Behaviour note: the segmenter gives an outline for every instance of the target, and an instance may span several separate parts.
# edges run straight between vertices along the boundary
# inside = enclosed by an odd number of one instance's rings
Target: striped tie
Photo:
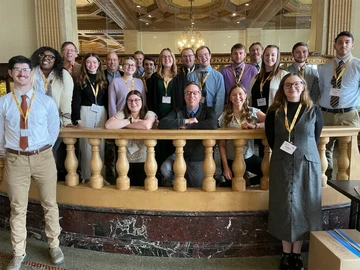
[[[331,83],[334,88],[340,89],[341,87],[342,77],[339,77],[339,75],[341,71],[344,66],[344,62],[342,61],[340,61],[337,67],[336,72],[336,78],[333,76]],[[331,96],[330,99],[330,105],[333,107],[337,107],[339,104],[339,96]],[[338,78],[337,82],[336,79],[337,78]]]

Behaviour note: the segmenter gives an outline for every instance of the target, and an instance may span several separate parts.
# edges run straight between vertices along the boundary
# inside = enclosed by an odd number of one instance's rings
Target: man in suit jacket
[[[316,105],[320,96],[319,83],[319,78],[318,71],[312,68],[306,64],[307,58],[309,54],[309,50],[308,45],[304,42],[298,42],[293,46],[292,53],[294,59],[294,63],[287,68],[288,71],[300,74],[305,80],[307,84],[309,93],[311,98]]]

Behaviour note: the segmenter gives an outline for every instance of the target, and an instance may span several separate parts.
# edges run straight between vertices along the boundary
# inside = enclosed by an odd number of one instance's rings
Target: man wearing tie
[[[224,79],[226,92],[225,97],[225,102],[227,99],[227,97],[230,90],[235,84],[240,84],[245,87],[247,92],[252,78],[253,77],[258,74],[257,70],[253,65],[245,64],[246,54],[246,49],[244,45],[240,43],[236,43],[231,49],[231,54],[232,64],[222,69],[221,74],[223,75]]]
[[[188,76],[188,81],[193,81],[197,83],[200,87],[202,94],[201,103],[214,108],[217,116],[218,116],[223,112],[225,97],[225,90],[224,79],[221,73],[211,67],[210,63],[211,59],[211,54],[210,49],[206,46],[200,46],[196,51],[196,57],[199,64],[199,68],[192,72]]]
[[[257,69],[259,73],[260,70],[262,61],[262,57],[264,48],[260,42],[255,42],[251,44],[249,48],[250,60],[251,65],[255,66]]]
[[[186,84],[184,92],[185,106],[175,109],[159,121],[158,129],[200,129],[205,130],[216,129],[217,125],[217,120],[214,109],[205,105],[200,103],[202,95],[199,87],[195,82],[191,81]],[[185,177],[188,183],[188,186],[195,187],[201,187],[204,176],[202,167],[205,156],[205,149],[201,140],[187,140],[186,144],[184,147],[184,157],[186,164],[186,170]],[[161,166],[161,172],[165,179],[165,185],[170,186],[175,177],[173,169],[173,164],[175,160],[175,152],[163,162]]]
[[[197,68],[195,64],[195,54],[192,48],[188,47],[186,48],[184,48],[181,52],[181,60],[183,65],[180,69],[180,73],[181,72],[186,75],[187,75],[192,72]]]
[[[35,182],[39,192],[41,204],[44,210],[45,220],[45,232],[49,246],[51,260],[53,264],[61,264],[64,260],[64,256],[59,246],[59,237],[61,229],[59,222],[59,212],[56,197],[57,173],[52,148],[59,134],[59,115],[57,107],[53,99],[32,88],[32,81],[33,73],[31,60],[23,56],[15,56],[9,60],[8,72],[14,81],[14,91],[0,98],[0,157],[5,158],[4,177],[11,208],[10,226],[11,230],[11,239],[14,257],[8,266],[8,270],[20,269],[26,255],[26,219],[28,199],[28,194],[32,177]]]
[[[320,94],[319,105],[324,117],[324,126],[330,126],[346,125],[360,127],[360,122],[357,108],[360,104],[360,59],[353,57],[351,53],[353,46],[354,39],[352,34],[347,31],[343,31],[335,37],[334,47],[336,54],[334,59],[329,61],[319,69],[319,78]],[[328,161],[328,167],[326,174],[329,180],[332,178],[333,165],[332,162],[332,154],[334,146],[334,142],[336,138],[331,138],[327,146],[326,154]]]
[[[308,45],[304,42],[298,42],[293,46],[292,50],[292,54],[294,59],[294,63],[287,67],[287,71],[293,73],[297,73],[302,76],[305,80],[307,84],[309,93],[311,98],[316,105],[320,95],[318,75],[318,71],[305,64],[307,60],[309,54],[309,50]]]

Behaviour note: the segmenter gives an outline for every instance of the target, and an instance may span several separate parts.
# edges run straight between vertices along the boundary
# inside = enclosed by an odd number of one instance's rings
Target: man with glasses
[[[309,49],[307,43],[303,42],[298,42],[293,46],[292,50],[292,54],[294,59],[294,63],[287,67],[287,71],[299,74],[305,79],[310,96],[316,105],[320,95],[318,75],[318,71],[305,64],[307,60],[309,53]]]
[[[320,94],[319,105],[323,114],[325,126],[341,126],[339,125],[360,127],[360,120],[357,108],[360,104],[360,59],[353,57],[351,52],[354,46],[354,39],[352,34],[346,30],[337,35],[334,42],[334,48],[336,52],[334,60],[328,62],[319,69],[319,80]],[[333,165],[332,160],[335,138],[331,138],[326,147],[326,155],[328,162],[328,167],[325,173],[330,181],[332,179]]]
[[[14,256],[6,269],[11,270],[19,270],[26,256],[26,220],[29,190],[32,178],[38,187],[40,201],[44,210],[45,220],[45,232],[49,246],[51,260],[53,264],[61,264],[64,260],[64,256],[59,246],[59,237],[61,230],[59,222],[59,212],[56,197],[57,173],[52,148],[59,134],[59,115],[57,107],[53,99],[33,89],[32,84],[33,73],[31,60],[23,56],[15,56],[10,59],[8,65],[8,72],[14,81],[14,91],[0,98],[0,157],[5,158],[4,177],[11,208],[10,220],[11,238]]]
[[[181,72],[186,75],[187,75],[195,70],[199,66],[195,65],[195,54],[192,48],[188,47],[186,48],[184,48],[181,52],[181,60],[183,65],[180,69],[180,73]]]
[[[199,87],[195,82],[191,81],[186,84],[184,92],[184,97],[186,104],[184,107],[175,109],[159,121],[159,129],[198,129],[205,130],[216,129],[217,125],[217,119],[214,109],[205,105],[200,103],[202,95]],[[188,183],[188,186],[195,187],[201,187],[204,176],[202,167],[205,156],[205,150],[201,140],[187,140],[186,144],[184,147],[184,157],[186,164],[186,170],[185,177]],[[165,179],[165,185],[170,186],[175,177],[173,169],[173,164],[175,160],[175,153],[165,160],[161,166],[161,172]]]
[[[245,64],[246,54],[246,49],[244,45],[240,43],[236,43],[231,49],[231,54],[232,64],[222,69],[221,74],[223,75],[225,84],[226,91],[225,98],[225,102],[227,101],[227,97],[230,90],[235,84],[240,84],[248,91],[249,86],[252,78],[257,75],[258,71],[253,65]]]
[[[75,62],[76,57],[78,56],[78,52],[77,48],[74,43],[70,41],[67,41],[63,43],[61,47],[61,51],[63,59],[64,67],[70,74],[75,82],[76,82],[77,78],[80,76],[81,66],[79,63]]]
[[[211,58],[211,54],[210,49],[206,46],[200,46],[196,52],[196,57],[199,63],[199,68],[192,72],[188,76],[188,81],[193,81],[197,83],[200,87],[202,94],[201,103],[206,105],[209,107],[213,107],[215,111],[217,116],[219,116],[223,112],[225,96],[225,90],[224,79],[221,73],[211,67],[210,62]]]

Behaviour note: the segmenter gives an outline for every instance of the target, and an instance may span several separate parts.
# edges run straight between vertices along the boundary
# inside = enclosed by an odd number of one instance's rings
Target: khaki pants
[[[50,248],[59,246],[58,236],[60,235],[59,212],[56,200],[57,174],[55,162],[51,148],[38,154],[27,156],[19,155],[6,152],[4,174],[4,178],[6,182],[10,201],[11,211],[10,219],[11,235],[11,239],[13,248],[14,256],[19,256],[25,254],[27,233],[26,226],[26,220],[28,201],[28,195],[32,176],[39,192],[40,197],[40,201],[44,211],[45,221],[45,232]]]
[[[345,113],[333,113],[322,111],[322,113],[324,120],[324,126],[351,126],[360,127],[360,123],[359,114],[357,110],[353,110]],[[331,137],[328,144],[326,146],[326,155],[328,163],[328,167],[325,173],[328,178],[328,180],[332,180],[333,166],[333,152],[335,140],[338,138]]]

